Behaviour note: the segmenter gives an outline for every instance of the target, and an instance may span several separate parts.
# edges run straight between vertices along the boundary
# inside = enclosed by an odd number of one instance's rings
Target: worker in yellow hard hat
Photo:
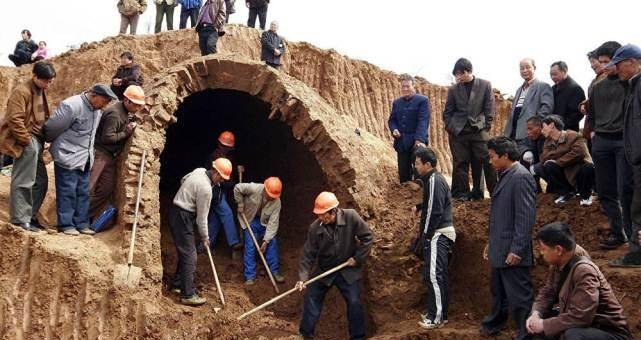
[[[334,193],[328,192],[321,192],[316,198],[313,211],[317,218],[309,227],[308,236],[303,249],[303,254],[299,266],[299,280],[295,286],[300,290],[306,289],[303,306],[303,315],[299,327],[299,331],[304,338],[313,338],[315,326],[321,315],[321,307],[327,291],[333,286],[337,287],[346,301],[350,339],[364,339],[366,334],[363,310],[360,297],[361,288],[360,284],[363,273],[363,266],[369,255],[373,242],[373,235],[368,225],[355,210],[339,208],[339,202]],[[348,266],[341,270],[325,277],[306,286],[305,281],[345,262],[349,262]]]
[[[136,85],[130,85],[124,92],[124,99],[113,104],[106,108],[102,114],[95,136],[95,159],[90,173],[89,186],[90,194],[89,215],[91,220],[95,220],[110,205],[109,201],[116,183],[116,167],[117,157],[136,128],[137,124],[133,115],[142,109],[145,103],[145,95],[143,89]]]

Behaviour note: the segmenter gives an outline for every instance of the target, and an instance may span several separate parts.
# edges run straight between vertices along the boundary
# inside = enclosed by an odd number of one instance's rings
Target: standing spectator
[[[225,23],[228,23],[231,14],[235,13],[235,1],[237,0],[225,0],[226,10],[226,16]]]
[[[50,151],[54,161],[58,230],[67,235],[77,235],[81,233],[90,235],[95,233],[89,226],[89,180],[90,170],[94,162],[94,138],[98,127],[102,109],[112,100],[118,98],[106,85],[96,84],[90,90],[63,100],[53,114],[44,125],[44,131],[45,141],[52,142]]]
[[[136,128],[136,123],[132,121],[133,114],[141,109],[145,103],[145,97],[143,89],[135,85],[130,85],[124,93],[124,100],[109,106],[104,112],[99,123],[95,139],[95,161],[90,173],[89,187],[90,195],[89,215],[92,220],[99,217],[109,200],[116,184],[116,161],[125,144]]]
[[[262,49],[261,56],[261,60],[265,61],[266,64],[277,69],[281,67],[281,58],[285,51],[285,47],[283,39],[277,34],[278,29],[279,25],[277,21],[272,21],[270,25],[270,30],[262,32],[261,41]]]
[[[388,120],[388,126],[394,139],[394,147],[397,152],[399,178],[401,183],[411,180],[413,174],[412,165],[413,161],[412,154],[415,147],[427,145],[430,115],[430,109],[429,102],[427,97],[416,93],[415,86],[415,81],[413,77],[407,74],[400,75],[401,85],[401,92],[402,96],[398,98],[393,102],[390,116]]]
[[[199,39],[199,46],[202,56],[217,53],[217,45],[218,37],[225,35],[224,27],[226,12],[225,2],[222,0],[207,0],[201,9],[198,17],[196,29]]]
[[[632,230],[629,237],[629,251],[625,256],[609,261],[610,266],[634,268],[641,268],[641,142],[641,84],[641,50],[638,46],[629,44],[618,49],[608,66],[616,65],[618,76],[623,81],[626,88],[624,123],[624,148],[627,161],[631,165],[633,174],[633,194],[631,208]]]
[[[14,52],[7,57],[13,62],[16,67],[26,64],[30,63],[32,54],[38,49],[38,45],[31,39],[31,32],[26,29],[21,32],[22,40],[17,43]]]
[[[532,306],[533,294],[530,269],[533,263],[532,232],[536,218],[536,190],[533,176],[518,162],[519,152],[515,142],[505,137],[499,137],[488,140],[488,148],[492,164],[499,173],[499,180],[492,194],[489,227],[489,242],[484,251],[483,257],[489,260],[491,268],[490,287],[492,302],[491,314],[482,320],[481,333],[486,336],[496,335],[505,327],[509,310],[517,326],[518,332],[515,339],[529,339],[525,324]]]
[[[443,115],[444,122],[449,135],[449,143],[453,158],[453,164],[452,189],[454,197],[475,200],[482,199],[484,194],[481,188],[481,174],[480,167],[472,167],[473,185],[473,190],[469,193],[468,168],[471,162],[481,164],[486,180],[489,192],[491,192],[496,182],[496,174],[490,163],[487,148],[488,132],[494,117],[494,96],[490,82],[474,76],[472,62],[462,57],[455,64],[452,72],[456,79],[457,83],[448,89],[448,94]]]
[[[196,26],[198,15],[201,5],[201,0],[178,0],[178,2],[181,6],[180,18],[179,29],[183,29],[186,28],[187,19],[190,18],[190,23],[192,28]]]
[[[619,77],[615,66],[603,68],[603,77],[595,82],[590,92],[590,97],[587,107],[588,114],[587,118],[588,124],[593,128],[592,153],[595,169],[596,189],[600,203],[608,219],[610,229],[609,236],[599,244],[602,249],[615,249],[624,244],[631,231],[631,219],[630,214],[633,188],[632,169],[626,159],[623,141],[625,88]],[[603,44],[596,50],[596,54],[603,67],[610,62],[616,51],[621,45],[613,40]]]
[[[117,6],[118,10],[121,15],[120,31],[118,32],[125,35],[128,25],[130,29],[130,34],[135,35],[140,15],[146,10],[147,6],[147,0],[119,0]]]
[[[42,131],[44,123],[49,118],[50,113],[46,95],[46,91],[57,75],[51,63],[45,62],[36,62],[33,67],[32,79],[16,86],[10,94],[7,105],[6,114],[0,127],[0,152],[14,157],[10,190],[10,206],[9,210],[10,222],[26,230],[36,232],[40,231],[40,226],[37,220],[37,215],[46,194],[48,185],[48,175],[43,161],[44,137]]]
[[[574,194],[575,190],[579,191],[582,206],[588,206],[592,204],[591,194],[594,183],[594,167],[588,151],[586,141],[579,133],[572,130],[565,130],[561,117],[557,115],[551,115],[542,119],[543,127],[541,132],[546,137],[543,150],[540,156],[540,163],[534,165],[534,172],[544,178],[548,184],[552,185],[555,191],[559,196],[555,201],[556,205],[566,203]]]
[[[155,0],[156,4],[156,10],[155,29],[154,31],[156,34],[160,32],[162,27],[163,15],[166,19],[166,25],[167,31],[173,30],[173,17],[174,9],[177,5],[177,0]]]
[[[421,315],[420,326],[427,329],[442,327],[448,320],[449,293],[448,266],[450,254],[456,238],[456,234],[453,224],[452,209],[450,189],[444,177],[436,170],[437,160],[435,153],[429,148],[420,148],[416,151],[415,160],[416,170],[423,183],[423,202],[411,208],[413,212],[421,214],[421,219],[419,224],[420,236],[423,240],[423,259],[425,263],[424,277],[428,286],[428,304],[426,313]]]
[[[38,44],[38,49],[32,54],[31,58],[33,62],[35,62],[48,59],[50,58],[49,51],[47,47],[47,45],[45,41],[40,41]]]
[[[524,84],[518,88],[514,97],[514,104],[511,112],[508,118],[504,131],[505,136],[517,141],[517,145],[522,145],[527,135],[526,126],[527,120],[532,116],[536,115],[545,116],[552,113],[554,108],[554,98],[552,89],[549,85],[535,78],[535,72],[536,68],[534,60],[530,58],[525,58],[520,63],[520,72],[521,76],[524,80]]]
[[[249,10],[249,15],[248,19],[247,26],[254,28],[256,22],[256,18],[258,15],[261,30],[265,29],[269,0],[246,0],[246,5]]]
[[[591,67],[596,75],[588,87],[588,98],[580,104],[580,112],[586,116],[582,133],[583,137],[588,141],[588,148],[592,154],[592,135],[593,129],[589,122],[588,111],[588,107],[589,99],[592,95],[594,85],[600,81],[607,76],[604,71],[603,65],[601,65],[598,59],[596,49],[587,54]]]
[[[550,70],[550,76],[555,85],[552,86],[554,97],[554,114],[559,115],[563,120],[566,129],[579,132],[579,124],[583,117],[578,106],[585,100],[585,94],[583,90],[568,74],[568,67],[566,63],[562,61],[557,61],[552,64]]]
[[[119,100],[124,100],[123,92],[130,86],[135,85],[142,87],[144,80],[140,66],[134,63],[134,57],[132,53],[127,51],[120,54],[121,62],[121,66],[119,66],[115,74],[112,78],[111,90],[115,93]]]

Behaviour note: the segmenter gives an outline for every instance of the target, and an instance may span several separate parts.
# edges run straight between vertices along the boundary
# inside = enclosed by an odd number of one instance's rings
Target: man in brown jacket
[[[594,168],[591,157],[588,151],[585,139],[577,132],[570,130],[564,130],[564,124],[561,117],[556,115],[549,115],[542,120],[543,126],[541,132],[546,138],[540,158],[540,163],[533,166],[531,172],[541,175],[552,188],[548,187],[548,192],[556,192],[560,196],[555,200],[555,204],[563,204],[569,200],[576,188],[580,194],[581,200],[580,205],[587,206],[592,204],[591,194],[594,183]]]
[[[10,193],[10,222],[27,230],[37,232],[42,231],[37,221],[37,215],[47,191],[48,181],[47,172],[43,160],[44,139],[42,131],[43,124],[49,118],[50,113],[45,92],[53,81],[56,75],[53,65],[47,62],[37,62],[33,67],[33,78],[15,87],[8,100],[6,115],[0,127],[0,152],[7,154],[15,158],[13,166]]]
[[[225,34],[224,25],[226,18],[226,6],[224,0],[207,0],[200,11],[197,22],[196,29],[199,39],[199,47],[203,56],[217,53],[217,41],[219,36],[223,36]]]
[[[90,207],[89,214],[91,221],[99,216],[109,199],[116,183],[116,160],[128,139],[133,133],[136,127],[136,123],[131,121],[130,115],[140,110],[146,102],[143,89],[135,85],[131,85],[124,92],[125,100],[117,102],[109,107],[103,112],[95,137],[95,157],[93,166],[91,170],[89,183],[90,197]]]
[[[132,53],[127,51],[120,54],[121,62],[121,66],[119,66],[115,74],[112,78],[112,82],[111,89],[116,95],[121,102],[124,98],[123,93],[131,85],[143,86],[144,78],[140,66],[134,63],[134,57]]]
[[[556,222],[544,226],[539,232],[537,236],[542,256],[547,263],[554,267],[555,274],[550,275],[545,285],[540,291],[533,305],[531,314],[526,323],[527,328],[529,333],[543,335],[547,338],[554,338],[559,337],[566,340],[580,339],[601,340],[613,340],[632,339],[622,308],[609,284],[597,266],[586,256],[582,256],[577,248],[574,235],[566,224],[561,222]],[[553,307],[557,302],[559,306],[558,314],[553,312]]]

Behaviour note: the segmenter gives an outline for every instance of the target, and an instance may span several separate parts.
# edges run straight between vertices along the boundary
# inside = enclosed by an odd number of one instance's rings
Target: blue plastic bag
[[[117,216],[117,209],[113,205],[109,205],[101,214],[98,218],[95,219],[91,227],[96,233],[107,230],[112,227],[115,221],[115,217]]]

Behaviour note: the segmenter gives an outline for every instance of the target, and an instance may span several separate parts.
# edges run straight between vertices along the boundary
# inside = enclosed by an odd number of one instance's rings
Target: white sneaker
[[[588,206],[592,205],[593,201],[591,196],[586,199],[581,199],[580,204],[582,206]]]
[[[553,202],[558,205],[560,204],[563,204],[569,201],[571,195],[561,195]]]
[[[447,320],[443,320],[442,322],[436,322],[427,318],[426,315],[421,314],[421,318],[422,320],[418,322],[419,326],[425,329],[434,329],[442,327],[447,323]]]
[[[75,229],[68,229],[62,232],[62,233],[66,235],[75,236],[77,236],[81,234]]]

